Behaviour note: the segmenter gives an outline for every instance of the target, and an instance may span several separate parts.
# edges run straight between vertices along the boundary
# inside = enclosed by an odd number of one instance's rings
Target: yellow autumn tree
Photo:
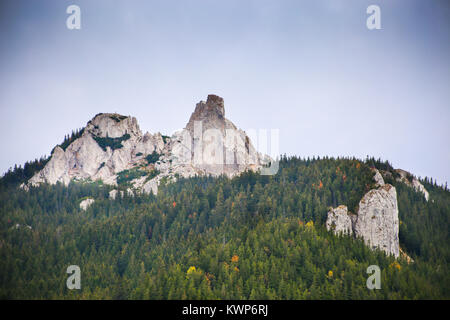
[[[190,266],[192,267],[188,267],[190,268],[188,269],[186,274],[189,275],[196,272],[197,271],[195,266]]]
[[[397,270],[401,270],[401,266],[397,261],[393,261],[395,262],[391,263],[389,267],[392,268],[396,268]]]
[[[231,259],[232,264],[233,263],[237,263],[239,260],[239,256],[237,255],[233,255]]]

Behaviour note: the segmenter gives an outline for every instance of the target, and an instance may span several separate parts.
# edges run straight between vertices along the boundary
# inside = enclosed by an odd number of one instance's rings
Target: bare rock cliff
[[[71,181],[99,181],[111,185],[126,185],[128,194],[143,192],[156,194],[161,179],[175,180],[177,176],[188,177],[199,175],[210,175],[217,176],[223,174],[231,177],[246,170],[258,171],[270,158],[263,156],[256,151],[245,132],[237,128],[232,122],[225,118],[224,99],[215,95],[209,95],[206,102],[202,101],[198,103],[185,128],[169,137],[159,134],[142,133],[135,118],[113,113],[100,113],[87,123],[80,136],[63,149],[60,145],[55,147],[50,160],[45,167],[31,178],[25,188],[43,183],[55,184],[59,182],[67,185]],[[118,193],[112,193],[111,198],[115,197]]]
[[[358,238],[362,239],[366,245],[373,249],[377,248],[397,258],[399,255],[399,225],[397,195],[395,187],[389,184],[385,184],[383,179],[376,170],[374,178],[378,187],[367,192],[359,202],[357,216],[348,212],[347,207],[342,205],[329,211],[326,223],[327,230],[332,230],[336,235],[343,234],[353,235]]]
[[[378,170],[374,168],[372,170],[375,174],[373,178],[375,181],[377,187],[384,186],[385,184],[384,180],[382,176]]]
[[[326,222],[326,227],[328,231],[332,230],[336,235],[344,234],[351,235],[353,234],[352,220],[347,208],[347,206],[341,205],[336,208],[331,208],[329,212],[328,211],[328,216]]]
[[[374,249],[378,248],[397,258],[399,255],[399,227],[398,210],[396,188],[389,184],[385,184],[384,186],[371,190],[361,199],[354,230],[356,237],[361,237],[368,246]]]
[[[429,194],[428,192],[419,180],[409,172],[401,169],[396,169],[395,171],[399,174],[399,178],[396,180],[404,183],[408,186],[411,187],[418,192],[424,193],[423,194],[427,202],[429,199]]]
[[[71,180],[90,181],[100,180],[107,184],[116,185],[117,173],[134,167],[143,163],[142,155],[161,151],[164,145],[161,135],[142,134],[135,118],[106,113],[96,115],[85,127],[81,136],[74,141],[64,150],[59,146],[55,147],[50,160],[44,168],[29,180],[29,184],[34,185],[45,182],[52,184],[59,182],[67,185]]]

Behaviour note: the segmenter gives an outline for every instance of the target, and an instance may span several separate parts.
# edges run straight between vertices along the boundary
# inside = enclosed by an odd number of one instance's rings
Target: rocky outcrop
[[[259,170],[268,159],[263,159],[262,155],[257,152],[253,146],[249,138],[244,131],[237,128],[232,122],[225,118],[224,99],[215,95],[209,95],[206,102],[202,101],[198,103],[187,124],[185,129],[180,132],[175,133],[169,143],[169,148],[170,152],[167,157],[163,156],[163,160],[171,161],[171,168],[173,172],[180,173],[184,176],[192,176],[198,174],[203,174],[216,176],[224,174],[230,177],[240,173],[246,170]]]
[[[351,214],[345,205],[341,205],[336,208],[329,210],[326,222],[326,226],[328,231],[332,230],[336,235],[342,234],[353,235],[357,238],[361,238],[370,248],[375,249],[377,248],[397,258],[399,255],[399,225],[397,195],[395,187],[389,184],[385,184],[384,180],[378,170],[374,169],[374,179],[378,188],[371,190],[365,194],[359,203],[357,215]]]
[[[400,176],[396,180],[404,183],[408,186],[411,187],[418,192],[424,193],[423,194],[427,202],[429,199],[429,194],[428,192],[422,184],[417,178],[407,171],[400,169],[395,169],[395,170],[399,175]]]
[[[156,194],[161,180],[175,181],[177,176],[190,177],[197,175],[211,175],[216,176],[224,174],[230,177],[247,170],[259,170],[272,159],[264,157],[256,151],[245,132],[236,128],[232,122],[225,118],[224,99],[215,95],[209,95],[206,102],[202,101],[198,103],[185,128],[169,137],[159,134],[142,133],[135,118],[114,113],[98,113],[86,126],[79,137],[66,146],[56,146],[47,165],[22,186],[26,190],[30,185],[35,186],[44,183],[54,184],[60,182],[67,185],[71,181],[99,181],[111,185],[124,185],[128,195],[143,192]],[[116,194],[111,194],[109,198],[115,198]]]
[[[15,227],[15,229],[25,228],[31,230],[32,230],[32,227],[29,225],[24,225],[16,224]]]
[[[117,196],[123,197],[124,195],[124,191],[121,191],[114,189],[109,192],[109,199],[114,200],[115,200]]]
[[[352,235],[353,233],[352,221],[351,216],[348,211],[347,206],[341,205],[336,208],[330,208],[327,218],[326,223],[326,227],[328,231],[332,230],[336,235]]]
[[[379,171],[375,168],[372,169],[372,170],[375,174],[373,178],[375,181],[377,187],[380,187],[385,185],[384,179],[383,178]]]
[[[360,201],[357,217],[354,229],[355,236],[362,238],[367,245],[373,249],[378,248],[396,257],[399,257],[399,237],[398,239],[399,225],[396,188],[389,184],[383,186],[369,191]]]
[[[202,122],[202,127],[204,131],[208,129],[217,129],[224,133],[226,129],[236,129],[233,123],[226,119],[225,116],[224,100],[220,97],[215,95],[208,95],[207,101],[201,101],[197,103],[196,107],[189,120],[185,128],[190,131],[192,136],[194,136],[194,132],[195,122]]]
[[[81,209],[85,211],[86,211],[88,207],[92,205],[95,201],[95,200],[91,198],[89,198],[82,200],[80,203],[80,209]]]
[[[81,136],[73,142],[64,150],[59,146],[54,148],[50,160],[44,168],[29,180],[29,184],[34,185],[45,182],[52,184],[59,182],[67,185],[72,180],[93,181],[100,180],[107,184],[115,185],[118,173],[145,163],[144,155],[154,152],[160,152],[164,145],[161,135],[142,134],[135,118],[122,116],[117,114],[97,114],[85,127]]]
[[[411,258],[406,252],[401,249],[401,246],[399,249],[400,257],[404,259],[408,264],[416,262]]]

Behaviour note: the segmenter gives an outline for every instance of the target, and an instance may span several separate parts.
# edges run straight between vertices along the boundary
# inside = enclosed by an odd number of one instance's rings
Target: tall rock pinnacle
[[[361,200],[359,204],[359,208],[357,218],[355,225],[355,235],[362,238],[367,245],[374,249],[378,248],[397,258],[399,255],[399,223],[398,212],[397,195],[395,187],[389,184],[386,184],[378,188],[370,190]]]
[[[376,169],[374,178],[378,187],[367,192],[359,202],[357,215],[349,213],[346,206],[340,206],[329,211],[326,222],[327,230],[331,230],[336,234],[349,234],[362,239],[366,245],[373,249],[379,249],[396,258],[399,256],[399,225],[397,195],[395,187],[389,184],[385,184],[383,179]]]
[[[208,95],[206,102],[200,101],[196,106],[195,110],[192,114],[186,127],[193,135],[195,124],[201,122],[203,131],[210,129],[220,129],[223,133],[225,129],[236,129],[233,123],[225,118],[224,99],[216,95]]]
[[[189,123],[193,120],[203,120],[209,118],[215,118],[224,119],[225,115],[224,103],[224,99],[216,95],[208,95],[206,103],[202,101],[197,104],[194,112],[191,116]]]

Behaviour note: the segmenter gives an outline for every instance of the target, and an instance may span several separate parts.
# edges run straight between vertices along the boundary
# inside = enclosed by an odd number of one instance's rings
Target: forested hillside
[[[11,172],[0,181],[0,298],[5,299],[295,299],[450,299],[449,240],[450,192],[426,179],[421,181],[430,193],[430,201],[425,201],[424,196],[400,182],[387,178],[397,189],[400,221],[400,246],[415,262],[410,264],[403,258],[396,260],[380,251],[372,251],[360,241],[347,236],[337,237],[326,231],[324,224],[329,207],[344,204],[354,213],[363,194],[374,187],[372,167],[393,172],[389,163],[368,159],[364,161],[353,159],[304,159],[282,157],[278,174],[270,177],[247,172],[233,179],[205,177],[181,179],[176,183],[162,184],[157,195],[124,196],[111,201],[107,196],[112,187],[97,183],[72,183],[67,187],[60,184],[33,187],[27,192],[17,187],[29,173]],[[77,264],[81,269],[82,290],[67,290],[66,285],[66,267]],[[381,290],[370,290],[366,288],[367,267],[374,264],[381,267]],[[96,200],[86,211],[80,210],[79,202],[88,195]]]

